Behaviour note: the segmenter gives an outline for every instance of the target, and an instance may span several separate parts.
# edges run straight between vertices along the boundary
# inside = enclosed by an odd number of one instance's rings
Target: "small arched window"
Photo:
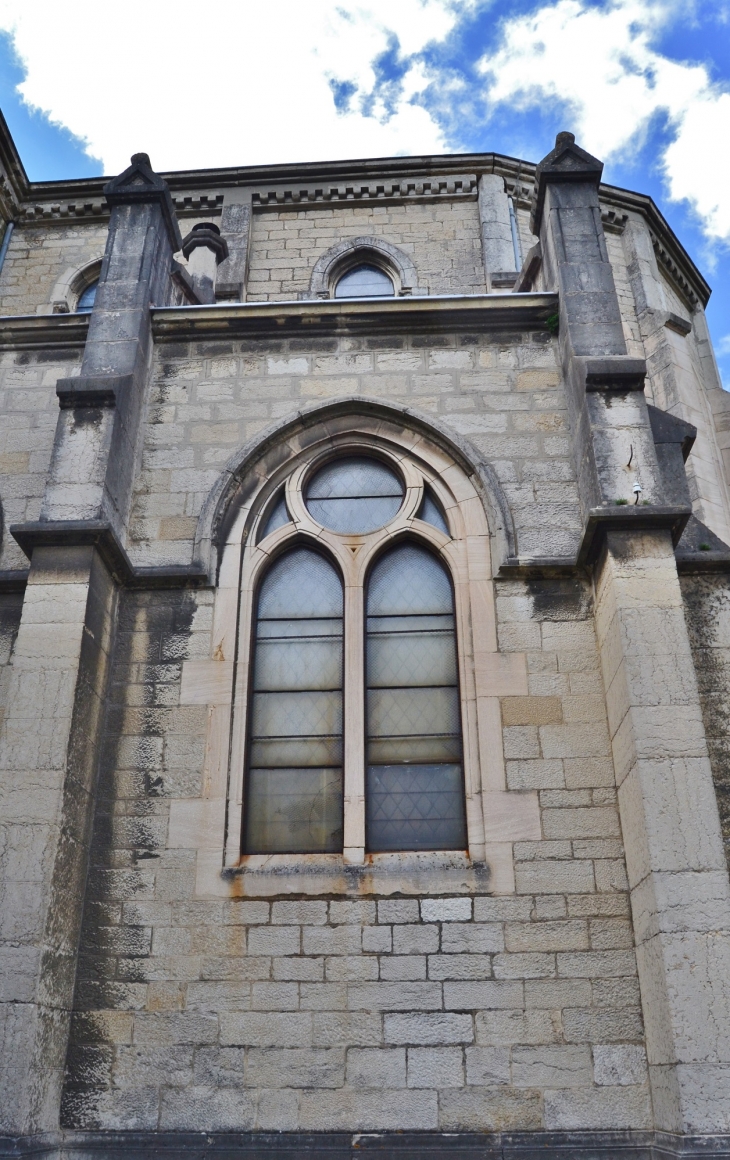
[[[76,313],[86,313],[91,312],[94,306],[99,283],[98,279],[86,287],[79,296],[76,306]]]
[[[394,283],[387,274],[374,265],[363,264],[350,269],[336,282],[334,298],[387,297],[395,296]]]

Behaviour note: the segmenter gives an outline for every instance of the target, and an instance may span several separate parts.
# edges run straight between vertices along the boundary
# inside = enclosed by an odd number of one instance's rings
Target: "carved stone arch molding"
[[[340,242],[321,255],[315,264],[311,275],[309,293],[310,298],[333,298],[336,283],[341,276],[356,265],[371,264],[383,270],[394,282],[396,296],[425,295],[428,290],[418,289],[416,268],[410,257],[401,249],[375,236],[361,236]]]
[[[74,312],[79,299],[84,291],[100,277],[103,258],[99,257],[81,267],[68,267],[59,278],[54,286],[51,297],[51,305],[52,313],[65,313]]]
[[[507,498],[492,466],[476,448],[439,420],[402,405],[364,396],[346,396],[297,411],[289,421],[270,425],[230,457],[201,509],[196,530],[193,563],[206,571],[212,584],[216,582],[223,547],[229,541],[231,524],[256,490],[258,481],[269,478],[272,468],[294,456],[294,447],[311,445],[316,439],[316,429],[359,431],[381,422],[390,425],[395,433],[407,431],[432,443],[451,458],[471,481],[486,511],[490,537],[492,573],[496,573],[505,561],[518,555],[517,536]]]
[[[350,398],[317,406],[264,434],[233,457],[201,514],[198,550],[218,559],[209,657],[184,661],[180,703],[208,706],[208,729],[202,799],[171,802],[170,841],[198,845],[196,894],[200,897],[275,894],[422,893],[427,890],[511,893],[514,889],[512,842],[541,838],[537,794],[507,791],[499,697],[527,694],[526,655],[499,652],[492,563],[514,549],[514,535],[506,503],[489,466],[432,420],[380,401]],[[252,631],[258,587],[272,559],[295,543],[318,545],[341,573],[347,593],[345,606],[361,610],[350,622],[359,624],[369,567],[388,545],[414,538],[439,556],[451,576],[454,590],[468,841],[468,852],[366,854],[363,790],[345,776],[345,818],[344,850],[341,854],[242,855],[241,838],[245,800],[245,759],[252,665]],[[352,544],[311,519],[304,498],[307,474],[327,458],[350,452],[388,459],[405,481],[404,505],[389,524]],[[445,512],[449,534],[418,517],[423,489],[430,489]],[[286,489],[289,522],[269,530],[267,518]],[[361,645],[346,630],[346,664],[360,665]],[[357,737],[363,722],[348,718],[345,726]]]

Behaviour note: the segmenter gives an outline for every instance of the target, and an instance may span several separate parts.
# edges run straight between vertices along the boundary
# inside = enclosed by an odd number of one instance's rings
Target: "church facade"
[[[0,1157],[355,1157],[647,1159],[730,1155],[730,397],[722,390],[704,317],[709,287],[650,198],[601,183],[602,165],[564,132],[538,166],[492,153],[156,174],[144,153],[115,179],[29,183],[4,122],[0,128],[0,723]]]

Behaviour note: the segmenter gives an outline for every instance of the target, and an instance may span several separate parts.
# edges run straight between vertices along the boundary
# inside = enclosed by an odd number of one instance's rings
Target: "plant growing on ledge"
[[[624,498],[619,498],[614,501],[615,506],[624,506],[628,505],[628,500]]]
[[[559,315],[557,312],[548,316],[545,321],[545,327],[551,334],[556,335],[559,329]]]

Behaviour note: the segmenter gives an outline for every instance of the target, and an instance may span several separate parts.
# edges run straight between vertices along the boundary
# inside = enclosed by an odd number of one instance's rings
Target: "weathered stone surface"
[[[522,169],[499,157],[467,180],[434,159],[427,179],[402,158],[404,179],[350,180],[265,190],[265,175],[216,176],[223,194],[185,190],[177,203],[187,223],[219,217],[231,253],[218,272],[222,301],[247,304],[149,314],[148,305],[187,303],[183,273],[171,274],[171,209],[156,178],[151,202],[115,206],[102,290],[89,327],[72,318],[83,352],[43,313],[75,301],[74,279],[104,251],[103,209],[18,217],[0,288],[5,317],[0,362],[0,1133],[73,1131],[357,1133],[552,1131],[730,1133],[730,900],[726,856],[730,832],[730,618],[721,542],[730,522],[726,418],[701,310],[702,276],[663,260],[659,222],[633,194],[624,219],[599,190],[600,164],[565,139],[538,170],[532,294],[504,298],[533,322],[491,322],[516,258],[507,195],[513,202],[518,251],[533,249]],[[342,437],[381,456],[396,436],[398,472],[429,461],[428,487],[444,495],[449,534],[429,532],[454,582],[468,818],[469,850],[368,853],[363,838],[340,854],[240,855],[247,699],[252,613],[260,589],[246,570],[276,554],[288,531],[259,548],[256,518],[284,485],[307,473],[313,446],[329,455]],[[415,273],[403,296],[372,306],[304,301],[321,257],[368,236],[382,259],[390,246]],[[680,542],[680,580],[664,516],[669,483],[672,496],[688,497],[713,543]],[[345,719],[347,823],[363,805],[362,722],[350,704]],[[685,477],[681,445],[665,442],[671,422],[699,428]],[[31,571],[9,524],[36,523]],[[115,381],[99,407],[77,405],[106,376]],[[341,567],[360,568],[362,544],[338,546]],[[361,600],[370,564],[365,560],[346,600]],[[347,654],[348,674],[364,663],[360,638]],[[399,535],[425,536],[428,523],[416,518]],[[644,503],[620,505],[638,479]],[[445,319],[478,308],[474,325]],[[117,537],[88,523],[102,513]],[[193,573],[210,548],[211,570]]]

